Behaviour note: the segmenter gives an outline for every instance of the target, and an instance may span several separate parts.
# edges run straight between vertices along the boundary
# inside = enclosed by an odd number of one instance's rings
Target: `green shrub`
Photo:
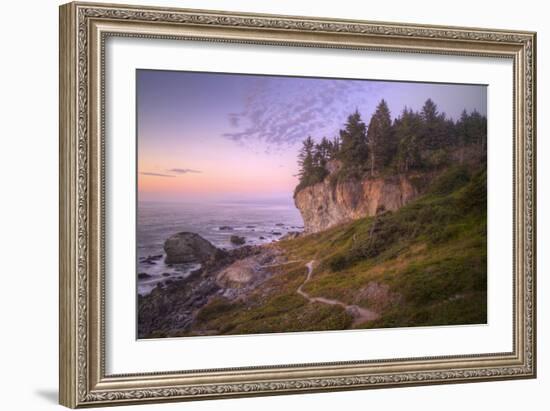
[[[350,265],[349,257],[346,255],[341,254],[337,254],[331,257],[330,257],[326,263],[330,269],[331,271],[335,272],[340,271],[346,268]]]
[[[431,185],[429,191],[430,194],[444,195],[448,194],[454,191],[460,187],[466,185],[470,180],[470,176],[469,172],[467,168],[463,166],[452,166],[437,178],[435,180]]]
[[[459,208],[464,212],[470,212],[475,210],[486,213],[487,203],[487,172],[485,170],[476,174],[472,179],[471,183],[464,187],[458,194],[457,199]]]

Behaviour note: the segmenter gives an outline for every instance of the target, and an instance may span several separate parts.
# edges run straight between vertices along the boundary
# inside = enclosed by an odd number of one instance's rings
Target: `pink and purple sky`
[[[426,99],[431,98],[448,117],[458,118],[463,109],[486,114],[487,90],[485,85],[466,85],[268,76],[149,70],[139,69],[137,75],[138,196],[140,201],[190,201],[205,200],[290,199],[297,182],[297,154],[303,139],[310,135],[317,140],[324,136],[334,138],[349,114],[358,109],[367,124],[378,102],[384,97],[394,118],[406,107],[419,111]]]

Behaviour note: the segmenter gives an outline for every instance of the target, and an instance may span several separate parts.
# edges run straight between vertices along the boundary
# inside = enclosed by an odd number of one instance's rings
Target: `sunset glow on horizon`
[[[188,200],[277,198],[291,200],[293,191],[298,181],[297,155],[303,139],[309,135],[318,141],[323,137],[334,138],[345,122],[348,115],[357,109],[367,124],[378,102],[383,98],[388,102],[392,117],[398,116],[404,107],[420,110],[425,100],[430,97],[448,117],[457,118],[464,109],[486,114],[487,88],[480,85],[460,85],[266,76],[148,70],[137,70],[138,197],[140,201],[184,201]]]

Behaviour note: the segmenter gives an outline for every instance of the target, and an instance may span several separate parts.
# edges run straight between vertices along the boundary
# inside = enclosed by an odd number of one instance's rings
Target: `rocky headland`
[[[386,211],[396,211],[429,191],[434,183],[452,167],[459,165],[470,170],[477,170],[484,165],[486,160],[484,154],[476,144],[451,150],[447,153],[447,164],[436,169],[418,170],[410,170],[406,172],[379,173],[373,177],[369,175],[361,177],[340,178],[339,174],[342,169],[342,162],[338,160],[329,160],[326,166],[326,177],[321,181],[297,190],[294,195],[294,202],[301,214],[304,224],[304,233],[308,234],[320,232],[343,223],[347,223],[360,218],[371,217]]]
[[[424,193],[433,177],[431,173],[420,173],[395,175],[384,177],[353,179],[348,179],[344,181],[336,181],[331,178],[338,169],[331,168],[332,172],[323,181],[299,190],[294,196],[295,204],[302,216],[306,233],[316,233],[346,222],[369,216],[373,216],[384,211],[395,211]]]
[[[285,261],[282,251],[274,244],[255,246],[246,245],[232,250],[221,250],[196,233],[180,232],[167,239],[164,245],[166,256],[165,261],[171,264],[195,262],[201,264],[200,268],[180,280],[161,283],[148,294],[144,296],[139,295],[138,314],[138,338],[148,338],[192,332],[197,335],[202,333],[194,324],[197,313],[213,299],[219,297],[232,301],[242,299],[272,275],[269,267]]]

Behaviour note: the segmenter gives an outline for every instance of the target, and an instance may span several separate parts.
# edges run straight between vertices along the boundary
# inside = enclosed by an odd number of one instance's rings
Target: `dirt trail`
[[[354,305],[348,305],[338,300],[335,300],[322,297],[311,297],[310,295],[303,291],[303,286],[310,281],[313,271],[314,260],[312,260],[306,264],[308,272],[305,281],[297,288],[297,293],[312,302],[317,302],[332,305],[337,305],[343,307],[348,313],[354,317],[353,325],[357,325],[369,321],[376,320],[379,316],[376,312]]]

